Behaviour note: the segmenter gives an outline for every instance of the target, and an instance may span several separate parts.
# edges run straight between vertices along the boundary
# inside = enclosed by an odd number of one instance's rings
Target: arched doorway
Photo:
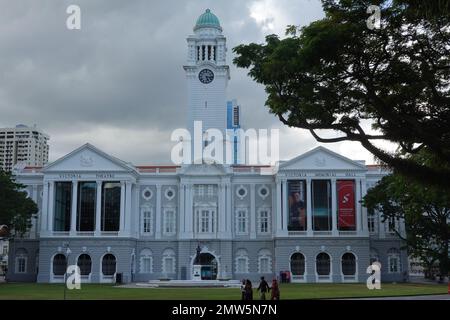
[[[199,253],[195,258],[193,262],[193,277],[198,279],[199,278],[202,280],[216,280],[218,273],[218,264],[217,260],[213,254],[207,253]]]

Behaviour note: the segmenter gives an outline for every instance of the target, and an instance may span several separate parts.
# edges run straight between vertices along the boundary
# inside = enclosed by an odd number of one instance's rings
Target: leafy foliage
[[[423,261],[430,265],[437,261],[439,262],[440,271],[442,276],[448,274],[450,266],[449,256],[450,224],[450,194],[434,187],[429,187],[397,174],[393,174],[385,177],[373,188],[369,190],[364,199],[364,204],[371,210],[377,210],[381,212],[384,219],[392,218],[397,219],[404,219],[406,227],[406,241],[410,255],[420,258]]]
[[[232,49],[237,55],[233,62],[239,67],[249,69],[249,74],[255,81],[264,85],[268,96],[266,105],[285,125],[306,129],[320,142],[357,141],[380,160],[401,173],[428,184],[450,189],[450,105],[450,14],[438,11],[436,6],[429,5],[429,14],[419,14],[423,8],[419,1],[363,0],[322,0],[326,17],[300,29],[293,26],[288,26],[286,38],[282,39],[276,35],[267,35],[265,44],[240,45]],[[367,8],[371,5],[379,5],[381,12],[381,29],[371,29],[367,27]],[[425,163],[419,163],[409,156],[417,153],[424,149],[438,159],[439,166],[429,166]],[[380,147],[377,141],[386,141],[394,143],[398,146],[397,152],[391,153]],[[332,130],[334,137],[322,137],[322,130]],[[449,1],[439,1],[441,8],[448,8]],[[372,126],[371,131],[365,127],[368,123]]]
[[[12,179],[11,174],[1,171],[0,172],[0,225],[6,225],[9,231],[9,236],[13,237],[17,236],[21,236],[31,227],[32,223],[31,219],[38,211],[36,203],[31,199],[27,197],[26,193],[21,191],[26,187],[17,183]]]

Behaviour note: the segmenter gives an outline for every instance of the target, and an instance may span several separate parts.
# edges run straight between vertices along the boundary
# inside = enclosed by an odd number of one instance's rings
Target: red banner
[[[356,229],[356,220],[355,197],[355,182],[352,180],[337,180],[337,190],[338,212],[338,227],[345,229]]]

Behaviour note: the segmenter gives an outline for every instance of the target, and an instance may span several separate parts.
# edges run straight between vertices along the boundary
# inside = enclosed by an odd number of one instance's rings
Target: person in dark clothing
[[[252,284],[250,280],[248,279],[246,280],[245,289],[245,300],[253,300],[253,293]]]
[[[245,288],[246,284],[246,280],[244,279],[242,279],[240,290],[241,290],[241,300],[246,300]]]
[[[264,277],[261,277],[261,280],[258,289],[257,289],[260,293],[260,299],[262,300],[266,300],[266,294],[270,289],[269,285],[268,284],[265,280]]]
[[[275,279],[272,280],[271,295],[271,300],[279,300],[280,298],[280,292],[277,280]]]

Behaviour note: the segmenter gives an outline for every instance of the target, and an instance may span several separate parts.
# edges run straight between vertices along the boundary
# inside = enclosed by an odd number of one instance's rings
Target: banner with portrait
[[[306,180],[288,180],[288,205],[289,213],[288,230],[297,231],[306,231]]]

